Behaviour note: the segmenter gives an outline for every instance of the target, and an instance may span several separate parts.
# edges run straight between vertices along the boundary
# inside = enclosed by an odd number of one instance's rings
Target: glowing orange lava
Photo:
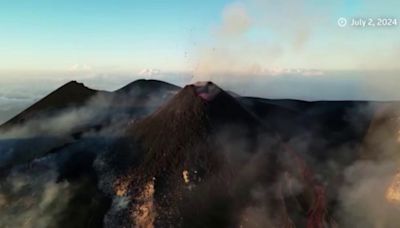
[[[397,142],[400,143],[400,129],[398,132],[398,136],[397,134],[398,138],[397,136]]]
[[[186,183],[184,184],[188,184],[190,181],[189,176],[189,172],[186,170],[184,170],[182,174],[184,182]]]
[[[154,181],[151,181],[146,184],[144,188],[136,198],[136,200],[138,203],[135,208],[135,209],[132,214],[135,221],[136,226],[134,227],[145,228],[152,228],[154,227],[154,223],[156,216],[156,212],[154,202],[154,194],[155,190],[154,185]]]
[[[393,179],[386,192],[386,200],[391,203],[400,204],[400,170],[395,176]]]
[[[129,186],[129,183],[131,182],[124,180],[122,177],[115,185],[114,189],[115,193],[117,196],[121,197],[127,194]]]

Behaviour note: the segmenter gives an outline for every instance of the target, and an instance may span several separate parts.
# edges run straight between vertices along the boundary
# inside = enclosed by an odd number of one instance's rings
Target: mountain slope
[[[113,109],[117,109],[126,112],[134,112],[140,109],[151,112],[158,107],[167,101],[181,89],[180,87],[164,82],[155,80],[147,80],[141,79],[133,82],[117,90],[112,93],[112,101],[111,105]]]
[[[352,213],[356,218],[361,211],[348,206],[357,201],[367,209],[373,204],[361,204],[378,198],[388,184],[391,184],[390,201],[397,202],[399,192],[395,178],[399,148],[399,124],[398,103],[346,101],[313,102],[290,100],[275,100],[243,97],[227,92],[210,82],[197,83],[182,88],[156,80],[138,80],[114,92],[98,92],[75,82],[66,84],[23,112],[8,126],[24,126],[39,115],[43,117],[40,124],[36,123],[30,126],[38,137],[28,138],[8,138],[0,141],[0,208],[10,220],[0,220],[0,226],[18,226],[27,222],[32,225],[42,224],[41,216],[23,217],[33,209],[50,216],[48,226],[63,227],[134,227],[303,227],[312,228],[335,227],[332,217],[343,227],[353,227],[344,222]],[[361,162],[362,166],[384,167],[386,177],[364,169],[354,179],[348,179]],[[366,191],[374,196],[358,195],[364,183],[358,176],[365,176],[365,181],[374,189],[380,187],[382,191]],[[74,124],[63,124],[64,118],[54,118],[58,113],[71,114],[63,110],[73,110]],[[388,208],[394,208],[385,224],[389,227],[397,223],[397,203]],[[44,133],[37,126],[62,128],[63,134]],[[392,180],[394,182],[371,186],[371,178]],[[342,198],[348,188],[354,188],[357,195],[351,194],[347,201]],[[363,224],[375,224],[372,217],[365,220]],[[391,162],[393,170],[386,170],[386,161]],[[40,206],[34,208],[32,202]]]
[[[75,81],[71,81],[52,92],[48,95],[23,111],[16,116],[5,123],[0,127],[10,127],[13,125],[21,124],[30,119],[36,117],[40,115],[44,115],[48,114],[53,111],[57,111],[71,107],[75,107],[80,106],[96,95],[101,92],[86,87],[81,83]]]
[[[177,86],[172,84],[157,80],[150,80],[141,79],[134,81],[115,91],[115,93],[128,93],[132,92],[136,90],[139,90],[139,92],[148,93],[154,92],[162,90],[176,90],[181,89]]]
[[[114,194],[118,197],[127,197],[131,200],[128,209],[132,215],[123,221],[116,222],[119,226],[133,223],[139,226],[153,225],[157,227],[173,226],[194,227],[234,227],[246,222],[242,216],[246,216],[246,211],[255,206],[252,192],[256,187],[271,188],[267,186],[282,185],[280,175],[285,172],[294,172],[299,176],[302,168],[285,170],[285,164],[279,161],[282,153],[292,159],[291,155],[285,152],[274,132],[270,132],[267,126],[237,100],[212,83],[188,85],[165,105],[149,116],[135,123],[127,132],[127,145],[118,144],[113,151],[120,153],[125,150],[125,157],[130,157],[129,152],[138,154],[132,162],[114,184]],[[312,190],[305,193],[297,193],[291,197],[299,197],[307,202],[303,203],[304,209],[289,210],[285,202],[286,197],[281,191],[282,186],[270,189],[270,193],[263,196],[257,207],[271,207],[273,211],[265,212],[269,220],[257,222],[288,228],[293,222],[305,225],[305,220],[290,216],[303,214],[309,207],[318,210],[314,213],[324,213],[312,203],[314,196],[304,197],[304,194],[315,194]],[[312,214],[313,224],[320,224],[326,217]],[[109,215],[111,221],[118,221],[119,215]],[[304,189],[313,188],[313,186],[308,186]]]

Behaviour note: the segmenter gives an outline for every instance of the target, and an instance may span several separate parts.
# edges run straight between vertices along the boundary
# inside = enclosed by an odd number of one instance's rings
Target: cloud
[[[162,74],[161,70],[157,69],[154,69],[147,68],[140,70],[138,73],[139,76],[146,77],[158,76]]]
[[[261,69],[260,67],[254,69],[254,71],[253,71],[255,75],[270,76],[286,76],[290,75],[301,76],[311,76],[309,77],[316,76],[322,76],[326,73],[325,72],[321,70],[311,69],[306,69],[296,68],[292,69],[288,68],[277,68],[279,67],[271,68],[265,68]]]
[[[223,36],[232,37],[244,34],[251,28],[251,20],[246,9],[244,5],[239,3],[232,3],[234,4],[227,5],[224,9],[222,13],[222,21],[221,25],[217,28],[217,34]]]
[[[54,169],[42,170],[43,172],[32,171],[28,172],[18,171],[16,168],[2,183],[0,187],[0,210],[2,215],[0,219],[0,227],[48,227],[53,226],[57,223],[57,219],[64,209],[65,210],[71,197],[71,189],[68,182],[61,182],[57,183],[57,173]]]
[[[375,112],[363,139],[361,148],[356,148],[349,151],[354,154],[359,154],[355,160],[341,171],[344,179],[343,184],[338,186],[339,192],[338,199],[339,205],[336,212],[336,216],[339,220],[340,225],[344,227],[400,227],[400,219],[398,215],[400,211],[399,202],[393,202],[387,195],[389,187],[396,181],[395,177],[399,174],[400,157],[398,153],[400,146],[400,142],[397,141],[398,133],[400,129],[400,113],[396,109],[395,104],[388,105],[371,104],[370,106]],[[352,122],[359,124],[357,119],[353,119]],[[400,191],[397,185],[395,191]],[[359,110],[364,112],[367,110]]]
[[[95,123],[94,120],[104,118],[105,111],[110,104],[110,99],[100,95],[93,98],[86,104],[88,105],[78,108],[69,108],[49,117],[47,116],[38,116],[33,118],[23,125],[12,128],[0,134],[0,139],[19,138],[27,138],[39,136],[48,136],[50,135],[55,136],[64,135],[75,130],[76,127],[80,127]]]
[[[27,82],[16,83],[0,82],[0,124],[10,119],[14,116],[19,112],[26,108],[31,104],[43,97],[47,92],[45,88],[38,88],[35,83]]]
[[[210,34],[211,38],[209,43],[203,44],[197,51],[197,59],[194,70],[195,80],[209,80],[214,76],[220,74],[234,74],[251,75],[257,70],[277,68],[295,68],[292,66],[285,66],[282,60],[292,56],[300,55],[311,38],[313,31],[314,23],[323,23],[324,19],[319,10],[303,1],[264,1],[247,0],[239,2],[235,2],[227,4],[221,13],[221,21]],[[308,76],[320,74],[314,71]],[[290,15],[290,17],[284,17],[282,13],[286,15]]]
[[[69,71],[76,72],[85,72],[92,71],[93,69],[93,67],[87,64],[73,64],[75,65],[70,66]]]
[[[341,203],[341,209],[339,213],[342,224],[346,227],[400,227],[400,219],[398,216],[400,209],[398,206],[388,203],[385,197],[387,189],[395,174],[398,169],[398,163],[391,161],[380,162],[366,161],[359,161],[345,170],[346,184],[341,188],[339,199]]]

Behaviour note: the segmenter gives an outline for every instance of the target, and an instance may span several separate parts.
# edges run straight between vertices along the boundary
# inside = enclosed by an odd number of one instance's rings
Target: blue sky
[[[0,45],[3,62],[0,69],[24,68],[41,69],[62,69],[74,64],[91,64],[103,67],[107,67],[116,65],[123,67],[130,65],[137,67],[155,67],[168,65],[167,60],[172,69],[181,67],[185,51],[198,39],[202,39],[213,23],[218,22],[220,11],[227,2],[215,0],[201,1],[80,1],[51,1],[42,0],[38,1],[0,1]]]
[[[336,23],[338,17],[391,17],[400,18],[400,3],[396,0],[375,1],[371,0],[344,0],[327,2],[322,0],[288,0],[284,1],[258,0],[229,1],[225,0],[187,1],[172,0],[168,1],[80,1],[76,0],[62,1],[39,0],[17,1],[0,1],[0,49],[1,55],[0,72],[19,71],[63,71],[75,66],[90,66],[82,68],[95,68],[99,71],[137,71],[145,68],[158,69],[165,71],[197,71],[201,74],[229,70],[233,64],[237,67],[234,71],[245,72],[254,68],[298,68],[330,70],[388,69],[398,68],[395,59],[400,56],[400,27],[382,28],[339,28]],[[234,29],[235,26],[243,26],[233,34],[221,34],[228,29]]]

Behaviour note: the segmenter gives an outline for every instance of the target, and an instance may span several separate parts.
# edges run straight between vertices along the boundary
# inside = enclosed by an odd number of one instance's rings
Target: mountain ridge
[[[40,125],[33,125],[33,131],[37,132],[36,126],[67,128],[66,133],[40,138],[0,140],[0,150],[6,157],[0,181],[8,181],[15,171],[27,176],[34,167],[44,170],[54,167],[57,178],[56,186],[67,182],[72,186],[71,194],[84,195],[97,194],[102,210],[90,212],[99,220],[94,222],[109,227],[153,226],[212,227],[251,227],[256,224],[261,226],[322,228],[342,221],[336,219],[341,192],[339,186],[346,186],[345,170],[360,159],[378,160],[386,146],[392,147],[388,154],[394,153],[398,150],[396,130],[400,129],[396,124],[395,103],[373,103],[353,101],[315,102],[240,97],[227,92],[211,82],[199,82],[182,88],[156,80],[137,80],[113,92],[97,92],[77,82],[70,82],[54,91],[34,105],[31,112],[24,121],[43,114]],[[78,115],[73,115],[75,124],[49,121],[58,112],[62,114],[65,107],[78,107]],[[62,218],[73,218],[80,209],[96,207],[87,200],[69,205]],[[82,188],[74,188],[82,183],[91,186],[88,193]],[[70,219],[65,227],[78,223]],[[88,111],[93,112],[93,116],[80,115]],[[93,97],[96,102],[82,102]],[[81,216],[79,221],[91,220]],[[33,197],[27,189],[27,198]],[[375,135],[383,136],[385,144],[381,139]],[[68,129],[79,129],[71,133]],[[5,190],[0,187],[0,195]]]

